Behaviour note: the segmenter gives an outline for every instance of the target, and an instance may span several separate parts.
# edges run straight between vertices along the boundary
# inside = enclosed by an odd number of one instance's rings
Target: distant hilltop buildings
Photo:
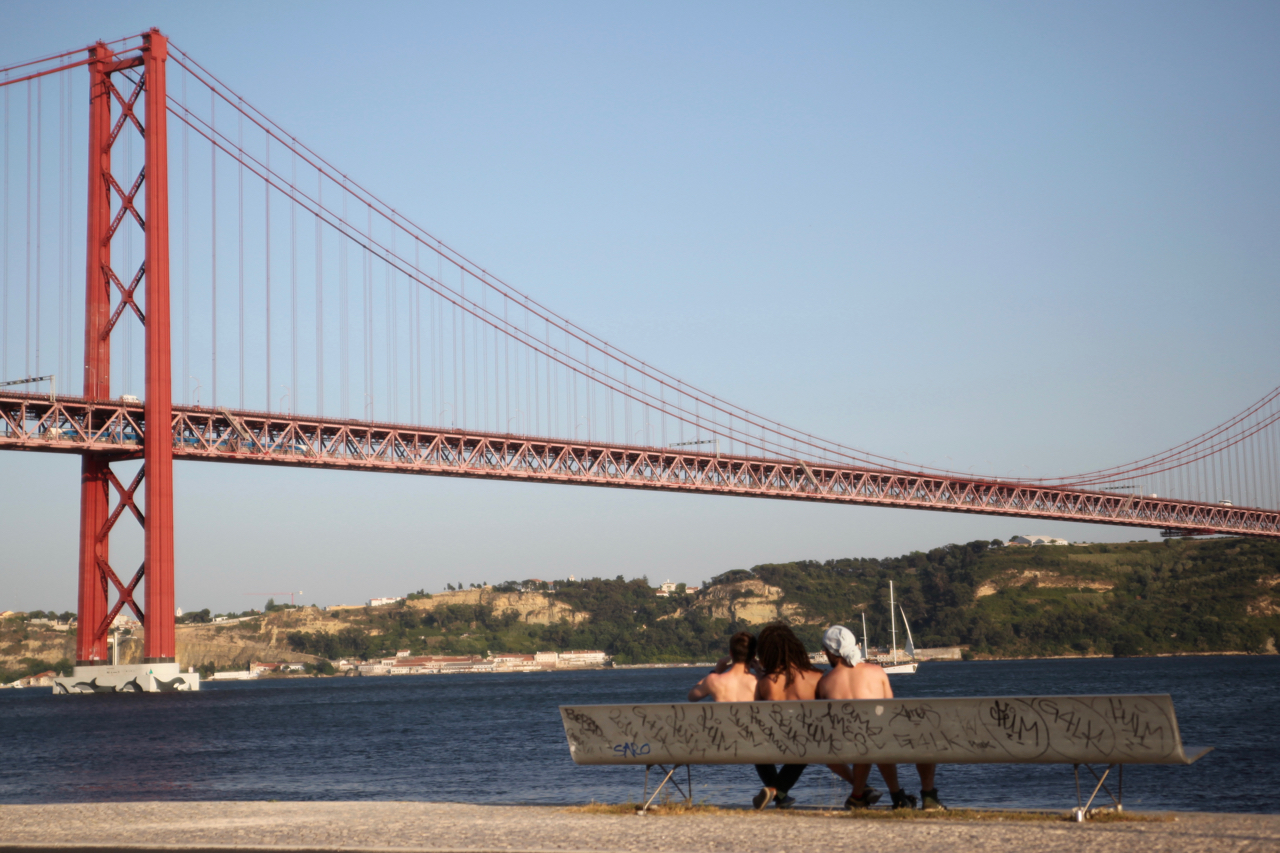
[[[1071,544],[1068,540],[1046,536],[1019,536],[1011,537],[1008,544],[1018,546],[1057,545],[1067,545]]]
[[[556,582],[534,578],[521,582],[509,582],[497,587],[487,584],[474,584],[466,591],[460,584],[456,589],[450,584],[444,594],[474,590],[524,593],[537,592],[553,594],[557,592]],[[364,605],[346,604],[329,605],[320,609],[327,611],[335,611],[359,609],[365,607],[379,607],[396,605],[406,601],[406,596],[370,598]],[[681,594],[695,595],[701,592],[701,586],[678,583],[668,579],[655,590],[656,597],[668,597]],[[568,575],[567,582],[572,583],[576,582],[575,575]],[[1052,540],[1056,544],[1061,540]],[[1020,541],[1017,544],[1025,544]]]
[[[668,580],[659,586],[659,588],[655,594],[658,597],[666,597],[683,592],[685,594],[696,594],[701,591],[699,586],[691,586],[672,582]]]

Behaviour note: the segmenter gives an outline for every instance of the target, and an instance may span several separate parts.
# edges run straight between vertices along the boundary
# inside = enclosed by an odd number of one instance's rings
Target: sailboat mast
[[[867,636],[866,615],[865,610],[862,613],[863,641],[863,653],[865,658],[870,662],[869,646]]]
[[[890,608],[891,622],[892,652],[893,662],[897,664],[896,628],[894,592],[893,587],[893,582],[889,581],[891,602]]]

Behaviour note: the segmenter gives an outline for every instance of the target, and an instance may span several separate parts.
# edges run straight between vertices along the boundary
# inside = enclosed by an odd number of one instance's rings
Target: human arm
[[[713,694],[707,681],[712,677],[709,675],[701,680],[688,692],[687,699],[691,702],[697,702]]]

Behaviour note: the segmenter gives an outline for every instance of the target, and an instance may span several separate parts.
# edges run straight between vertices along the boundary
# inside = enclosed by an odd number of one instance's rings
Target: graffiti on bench
[[[1115,695],[865,700],[562,706],[562,719],[573,759],[578,764],[855,763],[1191,763],[1181,743],[1171,698],[1166,695]]]

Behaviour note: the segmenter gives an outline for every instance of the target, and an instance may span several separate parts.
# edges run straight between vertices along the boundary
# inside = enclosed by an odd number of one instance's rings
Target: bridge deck
[[[637,446],[558,440],[526,436],[174,405],[174,459],[396,472],[730,495],[1013,516],[1207,533],[1280,537],[1280,511],[990,480],[947,477],[783,459],[722,455]],[[0,449],[104,455],[120,459],[141,455],[145,418],[143,404],[61,397],[55,401],[34,394],[0,393]]]

